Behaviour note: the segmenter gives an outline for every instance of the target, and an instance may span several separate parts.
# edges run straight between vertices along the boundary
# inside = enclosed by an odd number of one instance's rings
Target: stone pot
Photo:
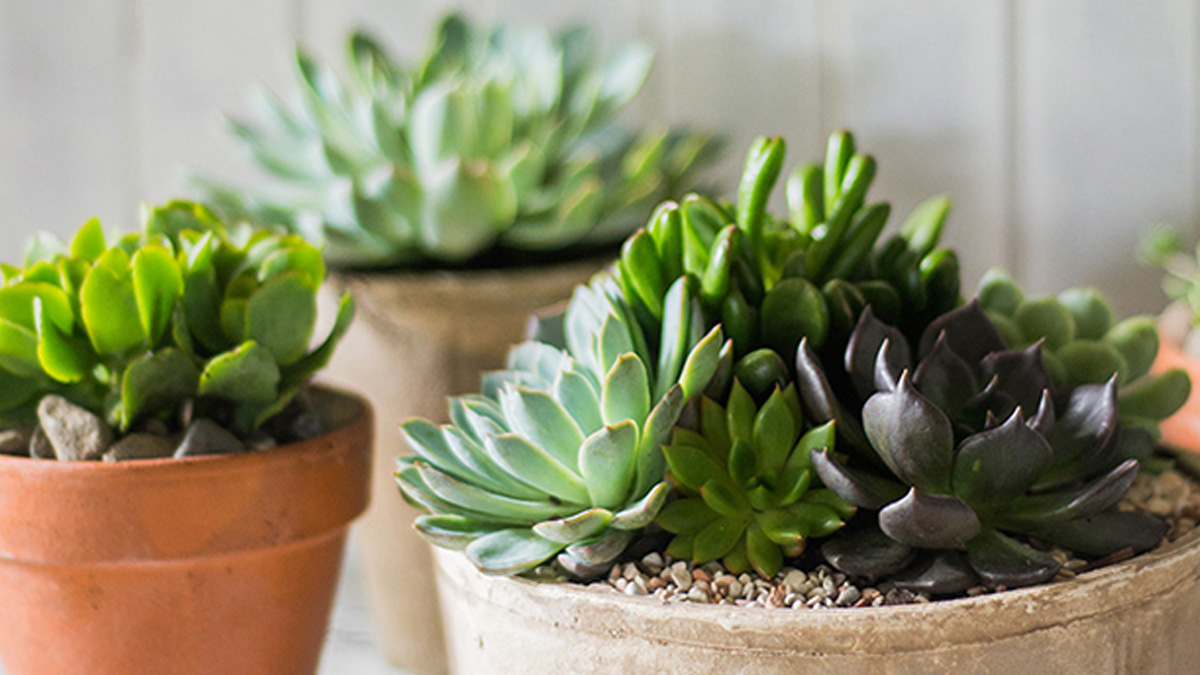
[[[1200,531],[1196,531],[1165,548],[1061,583],[936,603],[874,608],[799,610],[661,603],[649,597],[629,597],[607,590],[482,575],[458,552],[437,551],[439,583],[451,671],[464,674],[661,673],[670,675],[728,673],[831,675],[888,675],[942,673],[961,675],[1002,675],[1048,673],[1059,675],[1179,675],[1198,672],[1200,643],[1195,634],[1200,622]]]
[[[308,441],[246,454],[119,462],[61,462],[0,456],[0,658],[8,675],[128,675],[134,672],[161,675],[269,675],[314,673],[325,636],[348,527],[368,503],[372,414],[363,399],[327,391],[314,391],[314,399],[337,430]]]
[[[582,283],[612,259],[604,257],[534,268],[454,272],[333,274],[322,302],[331,305],[344,291],[354,294],[358,310],[356,319],[324,374],[324,379],[363,391],[377,409],[374,487],[375,498],[362,523],[361,549],[381,650],[390,662],[418,675],[436,675],[447,671],[429,547],[410,526],[417,512],[401,499],[393,475],[396,457],[409,453],[396,427],[411,416],[446,421],[448,396],[479,391],[481,372],[502,367],[509,347],[523,339],[530,313],[569,298],[575,285]]]

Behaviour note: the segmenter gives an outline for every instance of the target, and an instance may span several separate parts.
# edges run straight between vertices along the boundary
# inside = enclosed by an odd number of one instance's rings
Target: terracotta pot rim
[[[651,597],[629,597],[608,589],[595,589],[567,583],[547,583],[507,577],[491,577],[478,572],[460,553],[437,549],[440,582],[445,585],[444,603],[457,594],[482,596],[485,602],[498,604],[508,612],[535,621],[550,622],[583,605],[600,620],[576,622],[572,628],[583,632],[634,635],[651,642],[665,644],[687,642],[697,625],[718,626],[706,648],[837,654],[892,652],[902,641],[914,652],[950,645],[1005,639],[1120,610],[1125,605],[1112,599],[1120,593],[1097,593],[1103,587],[1128,587],[1133,589],[1131,603],[1172,593],[1177,582],[1195,578],[1200,571],[1200,529],[1170,544],[1122,562],[1082,574],[1071,580],[973,597],[899,606],[803,610],[739,607],[685,603],[663,605]],[[970,611],[973,622],[957,620]],[[911,630],[918,621],[924,630]]]
[[[91,461],[66,462],[0,454],[0,476],[12,471],[32,471],[67,476],[89,473],[161,473],[172,469],[197,475],[206,468],[209,473],[225,473],[258,470],[258,465],[300,459],[294,455],[319,454],[330,451],[319,442],[362,423],[369,405],[365,399],[357,394],[335,387],[321,384],[310,386],[309,390],[330,394],[352,401],[359,410],[354,418],[345,424],[309,439],[277,446],[268,449],[221,455],[208,455],[178,458],[171,457],[127,460],[117,462]]]
[[[263,451],[206,457],[115,462],[63,462],[12,457],[0,458],[0,526],[0,563],[89,565],[193,559],[258,551],[318,538],[344,529],[367,508],[370,492],[371,439],[375,420],[368,402],[356,395],[324,387],[313,388],[353,407],[346,412],[349,421],[315,438]]]

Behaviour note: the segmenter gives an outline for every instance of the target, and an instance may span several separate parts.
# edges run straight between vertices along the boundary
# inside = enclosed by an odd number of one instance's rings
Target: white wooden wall
[[[956,202],[948,238],[960,248],[971,283],[989,264],[1010,267],[1039,293],[1076,283],[1096,284],[1114,296],[1124,312],[1153,310],[1162,304],[1155,272],[1139,268],[1131,252],[1142,229],[1163,220],[1200,233],[1200,139],[1197,94],[1200,77],[1200,0],[468,0],[464,3],[404,0],[0,0],[0,260],[17,259],[24,239],[35,227],[67,232],[91,215],[130,225],[140,199],[163,200],[176,193],[184,165],[236,178],[251,175],[236,148],[218,132],[218,111],[240,112],[253,81],[279,87],[290,81],[290,45],[297,38],[324,58],[341,58],[344,35],[353,26],[367,26],[405,56],[421,51],[439,14],[457,5],[479,19],[559,25],[582,21],[595,25],[606,44],[641,38],[659,48],[655,71],[632,115],[643,122],[686,122],[726,130],[733,141],[720,175],[731,185],[747,141],[760,133],[783,134],[790,143],[792,161],[821,156],[825,133],[850,126],[882,165],[876,194],[890,198],[901,217],[922,197],[947,192]]]

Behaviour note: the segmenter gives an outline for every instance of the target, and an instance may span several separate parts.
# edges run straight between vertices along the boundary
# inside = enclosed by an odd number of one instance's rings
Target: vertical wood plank
[[[458,10],[476,21],[491,21],[495,14],[494,0],[468,0],[456,2],[452,0],[291,0],[302,4],[302,34],[304,42],[314,53],[341,66],[344,59],[346,38],[353,29],[362,28],[382,41],[397,58],[410,59],[424,53],[431,44],[433,32],[442,16],[447,12]]]
[[[294,78],[292,59],[297,2],[293,0],[207,0],[203,2],[144,2],[143,7],[141,54],[137,71],[139,90],[138,112],[139,160],[142,187],[139,196],[155,203],[179,194],[184,169],[229,179],[255,179],[257,175],[237,144],[231,140],[219,120],[222,113],[236,117],[245,112],[251,89],[261,83],[276,89],[290,87]]]
[[[1188,225],[1195,211],[1194,129],[1196,122],[1195,95],[1195,5],[1185,0],[1130,3],[1113,0],[1067,0],[1056,2],[1023,2],[1018,5],[1018,141],[1017,174],[1023,253],[1022,277],[1036,290],[1050,293],[1068,285],[1093,284],[1108,292],[1123,312],[1154,310],[1163,304],[1155,270],[1141,268],[1134,259],[1135,244],[1148,225],[1165,220]]]
[[[980,275],[990,266],[1006,264],[1011,214],[1008,205],[1008,110],[1006,93],[1009,26],[1003,0],[979,0],[968,4],[949,0],[855,0],[822,6],[824,49],[822,131],[843,127],[856,131],[859,149],[875,155],[880,167],[873,196],[892,202],[892,227],[898,227],[920,200],[946,193],[954,203],[943,241],[958,250],[963,268],[964,291],[972,292]]]
[[[130,75],[136,44],[136,17],[132,0],[80,3],[67,0],[0,0],[0,201],[5,216],[0,221],[0,260],[19,261],[26,237],[39,228],[66,234],[94,215],[113,222],[130,222],[135,212],[136,155],[132,121],[134,86]]]
[[[789,143],[788,167],[820,152],[819,49],[816,0],[781,2],[754,0],[734,3],[717,0],[661,0],[656,24],[661,27],[660,65],[664,78],[661,107],[668,122],[689,124],[726,133],[729,149],[718,170],[723,189],[734,187],[749,143],[758,135],[782,135]],[[772,199],[777,206],[782,204],[782,189],[777,189]]]

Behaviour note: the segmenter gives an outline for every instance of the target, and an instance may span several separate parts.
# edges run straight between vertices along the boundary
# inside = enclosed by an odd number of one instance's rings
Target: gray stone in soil
[[[54,449],[55,454],[60,461],[80,461],[99,460],[113,442],[113,431],[99,417],[59,396],[49,395],[41,400],[38,407],[38,415],[41,427]]]
[[[108,462],[164,458],[171,457],[175,449],[173,445],[164,437],[148,433],[134,433],[126,436],[111,446],[103,455],[103,461]]]
[[[27,428],[25,429],[13,429],[0,431],[0,454],[22,456],[28,456],[30,443],[34,432],[34,428]]]
[[[243,452],[245,448],[241,441],[232,433],[214,422],[206,418],[201,418],[192,422],[175,452],[174,457],[178,458],[211,455],[233,454]]]
[[[44,431],[38,426],[31,437],[29,445],[29,456],[35,459],[56,460],[57,458],[51,444]]]

